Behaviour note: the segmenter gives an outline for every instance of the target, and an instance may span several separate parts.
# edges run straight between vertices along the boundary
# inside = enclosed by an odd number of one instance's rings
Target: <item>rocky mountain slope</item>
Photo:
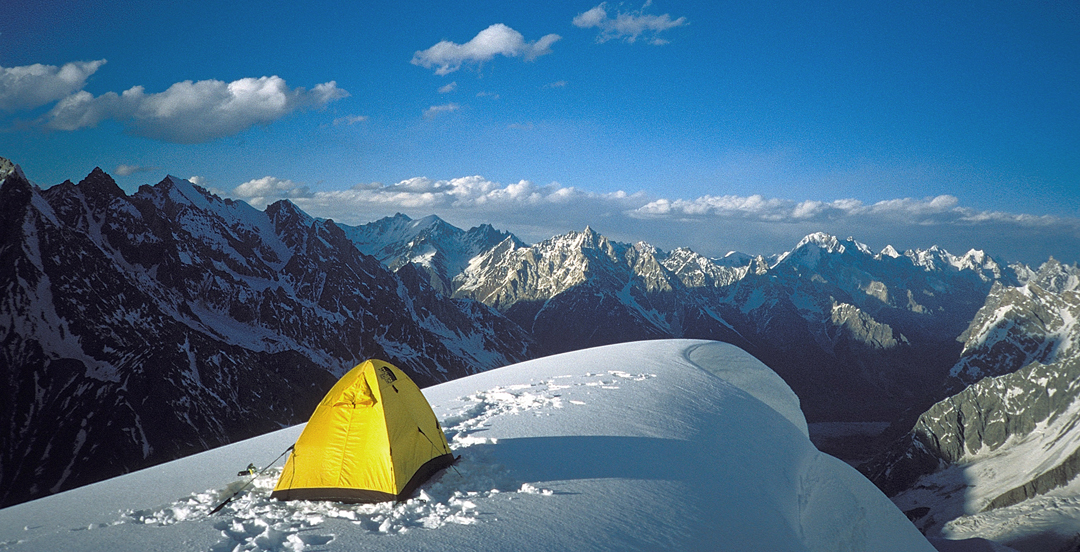
[[[452,276],[455,297],[471,297],[497,309],[532,333],[545,352],[556,352],[622,341],[663,337],[717,339],[742,346],[779,373],[800,396],[810,420],[891,420],[912,404],[928,404],[960,352],[957,340],[995,282],[1015,283],[1015,274],[978,250],[957,258],[937,248],[900,255],[890,248],[876,255],[854,240],[840,240],[825,234],[812,234],[772,264],[760,257],[733,255],[739,262],[712,261],[684,248],[666,253],[643,243],[633,245],[616,243],[588,228],[526,247],[508,240],[475,258],[463,272]]]
[[[1014,505],[1068,484],[1080,471],[1080,325],[1080,268],[1064,266],[1051,259],[1019,286],[996,285],[964,334],[963,355],[950,372],[948,387],[962,390],[936,404],[920,416],[911,431],[865,469],[869,477],[919,519],[925,529],[937,531],[948,521]]]
[[[432,289],[425,276],[408,265],[392,273],[373,257],[362,254],[334,222],[314,220],[286,201],[260,212],[243,203],[220,199],[188,182],[170,177],[129,197],[99,168],[78,184],[68,182],[43,190],[30,183],[18,168],[5,160],[0,167],[0,345],[0,506],[48,494],[305,420],[337,375],[367,357],[385,358],[405,369],[423,386],[532,357],[531,338],[499,313],[474,301],[450,298]]]
[[[433,215],[416,220],[400,214],[360,226],[338,225],[361,252],[375,257],[393,271],[409,263],[425,273],[434,289],[449,296],[452,291],[450,277],[463,271],[471,259],[507,239],[519,245],[524,245],[508,232],[499,231],[486,224],[464,231],[449,224]]]

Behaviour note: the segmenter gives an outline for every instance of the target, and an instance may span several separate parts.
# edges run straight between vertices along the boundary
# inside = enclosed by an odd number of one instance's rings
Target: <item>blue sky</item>
[[[941,245],[958,254],[975,247],[1008,259],[1037,263],[1051,255],[1071,263],[1080,259],[1080,19],[1076,2],[993,2],[975,9],[958,3],[926,2],[547,2],[535,7],[511,2],[426,3],[71,1],[37,0],[6,7],[0,26],[0,155],[13,159],[42,187],[83,176],[98,165],[130,192],[171,173],[259,207],[286,196],[312,214],[356,225],[400,211],[415,217],[434,213],[463,228],[486,221],[532,242],[587,225],[620,241],[647,241],[665,249],[685,245],[712,256],[734,249],[767,254],[789,249],[803,235],[818,230],[856,238],[877,249],[889,243],[900,249]]]

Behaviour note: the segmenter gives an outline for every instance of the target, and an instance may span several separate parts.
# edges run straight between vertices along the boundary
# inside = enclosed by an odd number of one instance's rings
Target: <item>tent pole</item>
[[[218,512],[234,498],[246,489],[251,483],[290,451],[294,449],[295,444],[289,447],[272,462],[257,473],[242,487],[231,496],[223,502],[210,511],[208,515],[212,515]]]

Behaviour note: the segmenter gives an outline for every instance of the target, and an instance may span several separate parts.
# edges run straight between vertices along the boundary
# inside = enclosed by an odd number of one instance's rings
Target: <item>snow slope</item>
[[[214,517],[206,513],[246,480],[233,475],[250,462],[269,462],[292,444],[302,429],[298,426],[60,494],[0,510],[0,549],[19,551],[83,550],[117,552],[128,550],[445,550],[934,550],[891,502],[852,468],[812,447],[796,396],[774,373],[748,354],[730,345],[709,341],[671,340],[622,344],[551,356],[467,377],[425,389],[461,462],[422,488],[419,497],[400,504],[355,505],[267,500],[281,462]]]

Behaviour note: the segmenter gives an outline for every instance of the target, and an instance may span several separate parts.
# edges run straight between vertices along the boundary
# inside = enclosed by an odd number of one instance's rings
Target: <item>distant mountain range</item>
[[[415,221],[401,214],[356,227],[313,218],[285,200],[258,211],[171,176],[128,197],[100,168],[79,182],[39,189],[11,162],[0,163],[0,332],[0,369],[7,381],[0,410],[0,504],[15,503],[302,421],[338,374],[367,357],[387,358],[425,385],[547,354],[625,341],[675,337],[719,340],[739,345],[779,373],[799,396],[808,422],[891,422],[897,443],[865,469],[883,489],[897,492],[964,455],[956,440],[972,448],[972,416],[921,414],[949,409],[966,413],[964,401],[1009,400],[1011,387],[977,384],[985,376],[1021,378],[1027,369],[1061,373],[1077,359],[1077,269],[1050,261],[1039,269],[1004,263],[976,249],[958,257],[938,248],[900,252],[890,246],[876,253],[857,241],[820,233],[807,236],[790,251],[773,258],[736,253],[714,260],[684,248],[666,252],[646,244],[615,243],[590,228],[530,245],[487,224],[463,231],[432,215]],[[1034,420],[1076,398],[1067,385],[1047,407],[1024,416]],[[1001,435],[994,429],[975,431],[995,443]]]

